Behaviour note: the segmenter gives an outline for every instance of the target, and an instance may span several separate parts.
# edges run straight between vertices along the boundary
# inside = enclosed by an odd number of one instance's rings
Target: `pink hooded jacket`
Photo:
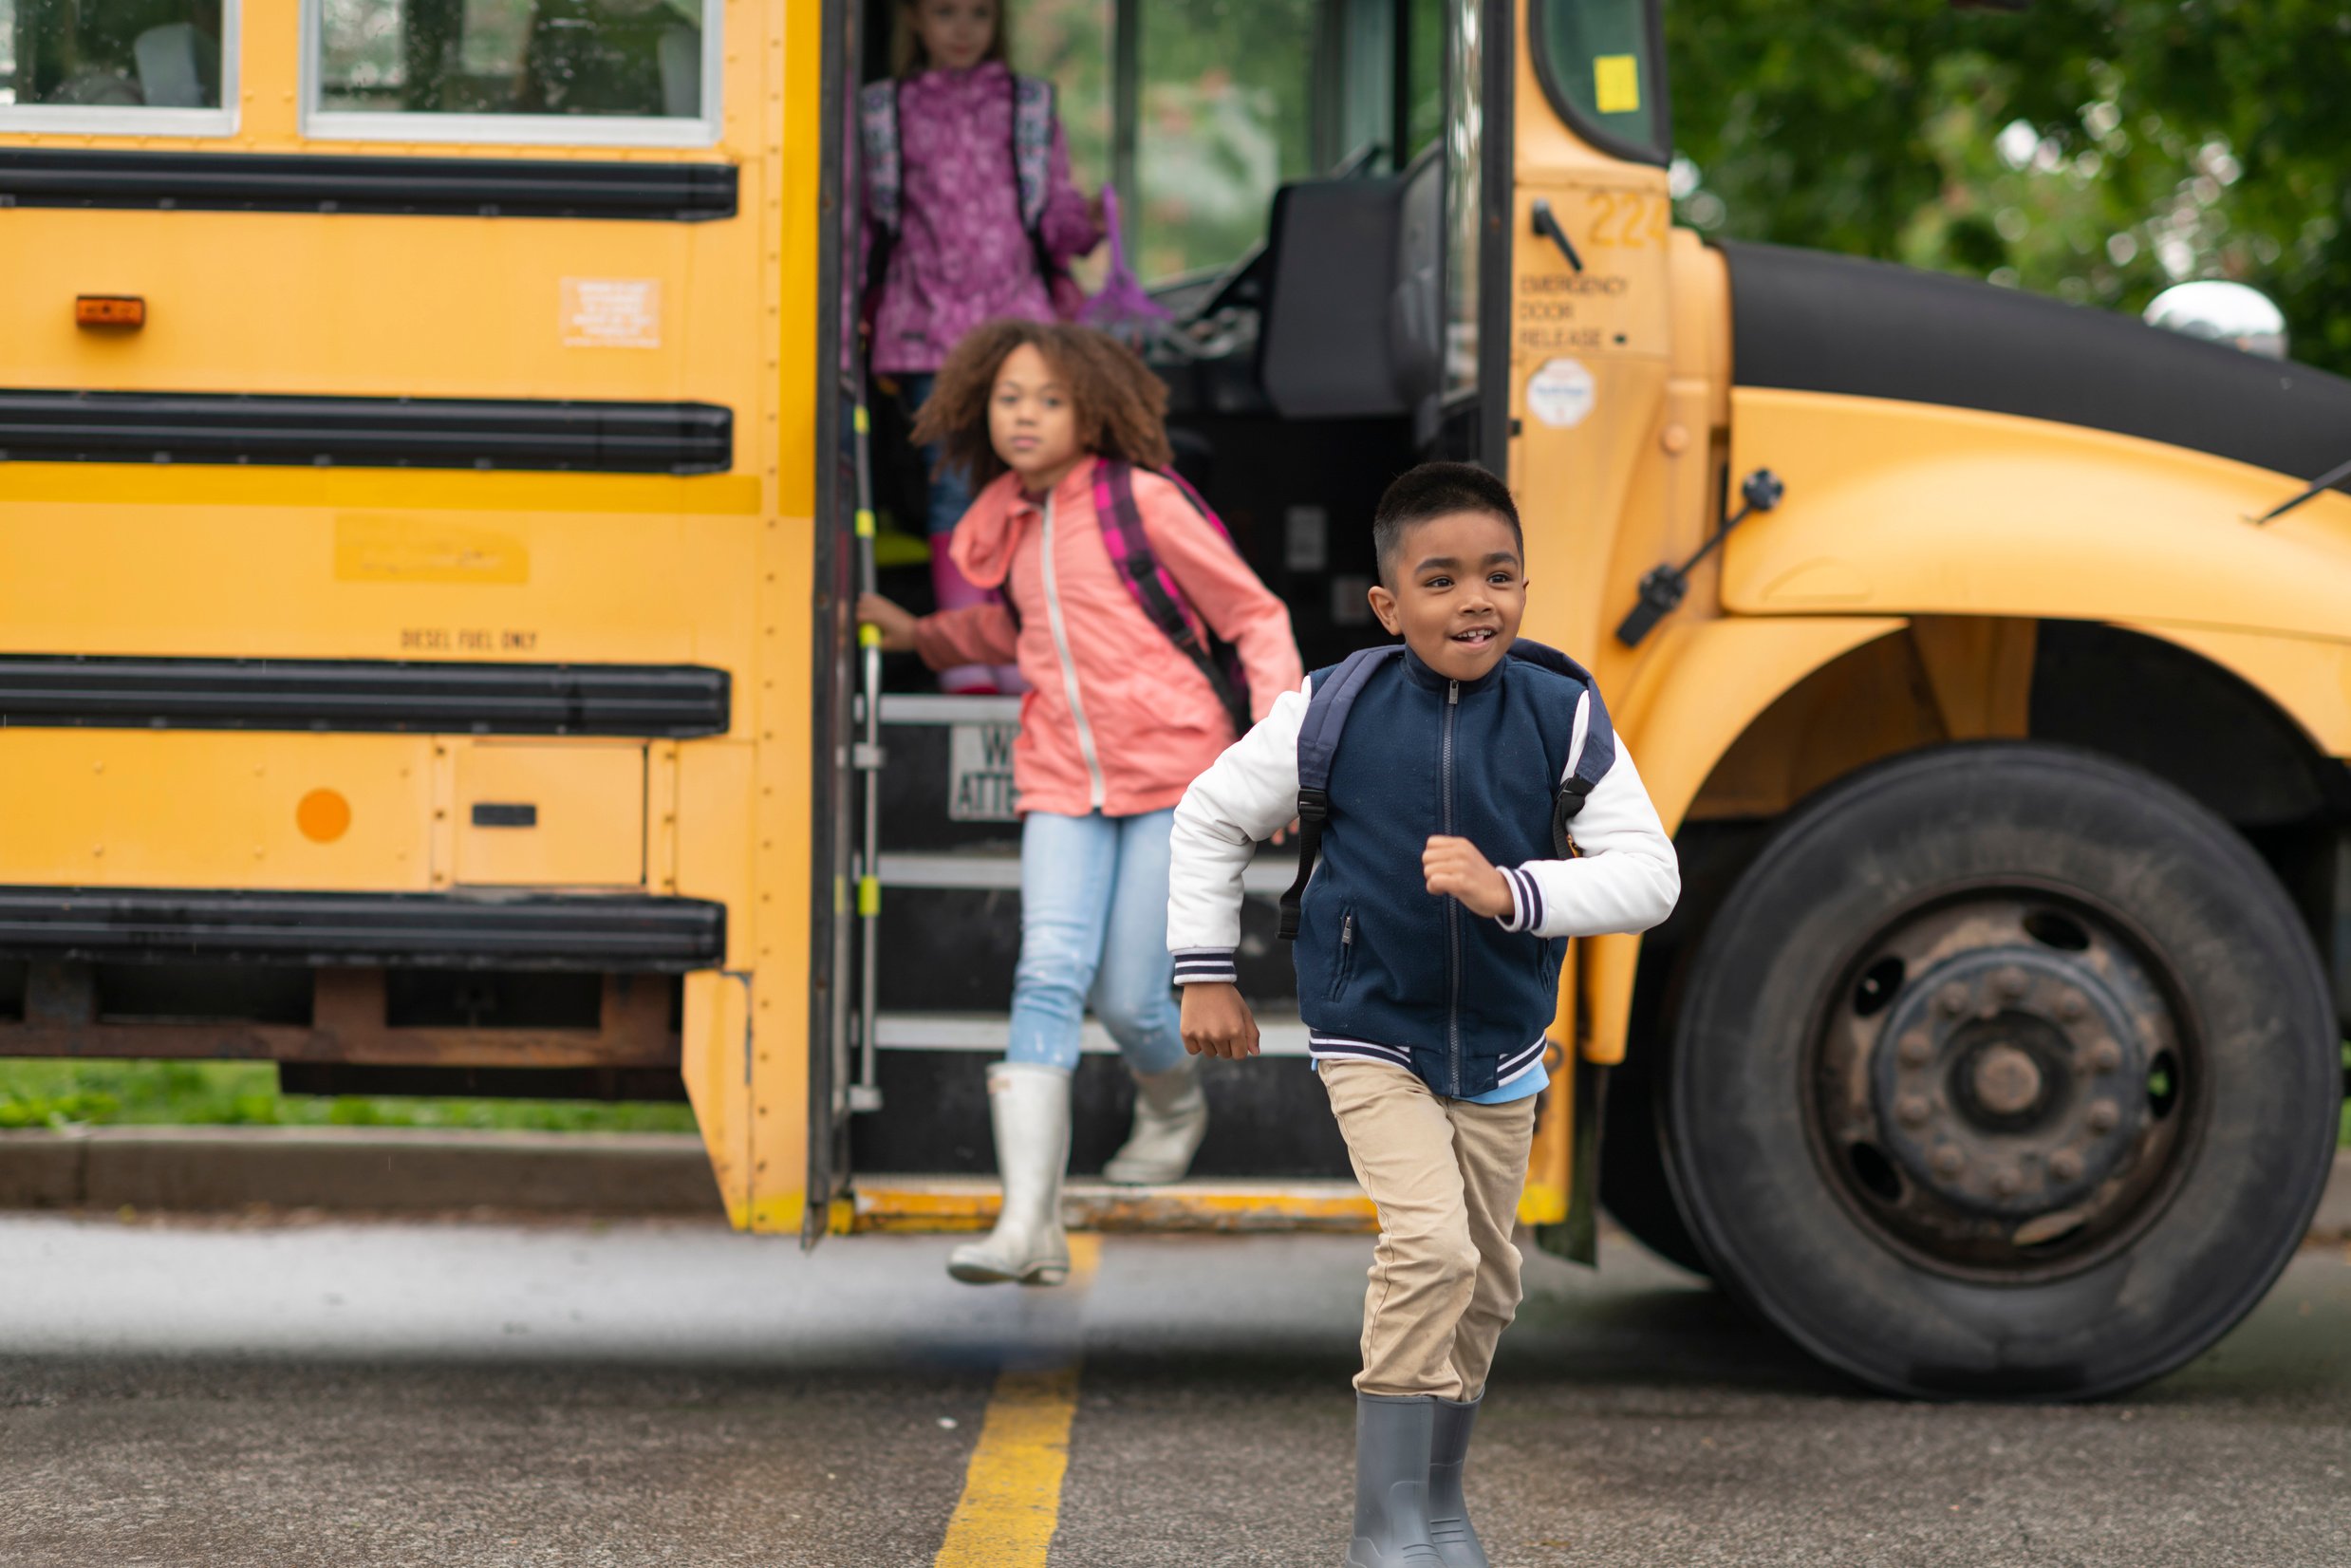
[[[1032,689],[1024,698],[1013,768],[1022,809],[1069,815],[1134,815],[1174,807],[1191,782],[1235,739],[1230,720],[1203,676],[1146,615],[1113,569],[1093,504],[1092,459],[1065,477],[1043,507],[1023,495],[1017,476],[1003,475],[983,490],[955,530],[951,556],[972,583],[1004,589],[1014,608],[994,603],[928,616],[917,624],[917,650],[932,668],[1017,661]],[[1286,608],[1170,481],[1138,471],[1132,489],[1148,539],[1196,615],[1239,651],[1250,686],[1253,718],[1262,718],[1278,695],[1298,688],[1304,676]]]

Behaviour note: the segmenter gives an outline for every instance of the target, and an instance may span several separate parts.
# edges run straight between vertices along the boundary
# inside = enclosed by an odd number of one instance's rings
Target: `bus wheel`
[[[1669,1143],[1687,1213],[1718,1279],[1817,1356],[1884,1391],[1929,1397],[2080,1398],[2119,1391],[2176,1368],[2214,1342],[2262,1297],[2301,1241],[2331,1165],[2341,1092],[2337,1024],[2311,941],[2274,877],[2226,824],[2162,781],[2099,757],[2037,744],[1952,746],[1894,759],[1837,785],[1795,812],[1724,905],[1700,949],[1673,1043]]]

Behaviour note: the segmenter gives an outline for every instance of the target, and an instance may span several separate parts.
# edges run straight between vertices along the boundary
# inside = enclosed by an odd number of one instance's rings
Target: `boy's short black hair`
[[[1524,559],[1523,530],[1512,496],[1505,483],[1479,466],[1456,462],[1428,462],[1406,472],[1388,487],[1376,506],[1373,522],[1375,555],[1380,580],[1391,589],[1394,586],[1393,562],[1409,531],[1418,524],[1458,513],[1486,513],[1508,523]]]

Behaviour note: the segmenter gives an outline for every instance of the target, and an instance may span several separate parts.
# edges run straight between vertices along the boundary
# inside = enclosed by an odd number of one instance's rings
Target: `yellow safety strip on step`
[[[1074,1338],[1064,1354],[1045,1365],[1007,1368],[999,1376],[985,1414],[981,1433],[967,1466],[966,1482],[935,1562],[935,1568],[1044,1568],[1057,1520],[1081,1371],[1081,1355]],[[1100,1238],[1090,1235],[1070,1236],[1071,1271],[1062,1292],[1083,1292],[1099,1269]]]

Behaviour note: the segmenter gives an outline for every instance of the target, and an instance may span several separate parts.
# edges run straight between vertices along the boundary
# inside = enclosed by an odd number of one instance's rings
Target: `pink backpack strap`
[[[1249,693],[1245,675],[1232,650],[1214,644],[1203,619],[1192,608],[1149,543],[1133,493],[1133,467],[1122,459],[1098,459],[1094,471],[1094,502],[1101,533],[1116,575],[1146,615],[1203,674],[1234,723],[1236,737],[1246,732],[1251,724]],[[1230,532],[1194,490],[1178,476],[1166,472],[1166,476],[1230,546]]]

